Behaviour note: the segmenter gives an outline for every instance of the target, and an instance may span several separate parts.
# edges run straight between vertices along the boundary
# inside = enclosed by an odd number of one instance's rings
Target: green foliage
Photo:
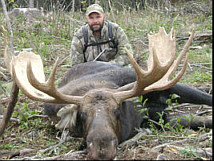
[[[16,117],[20,120],[21,126],[20,128],[29,128],[30,123],[31,124],[29,120],[28,121],[29,117],[30,117],[34,115],[40,114],[41,112],[37,110],[33,109],[35,110],[31,110],[28,108],[28,104],[29,103],[25,102],[21,104],[19,103],[21,102],[18,102],[15,108],[15,112],[13,112],[13,117]],[[33,122],[36,124],[38,124],[38,122]],[[19,110],[16,110],[17,109]]]
[[[12,144],[2,144],[1,146],[0,144],[0,149],[9,150],[14,150],[19,147],[19,146]]]
[[[4,96],[2,94],[3,92],[3,91],[8,94],[10,93],[12,87],[12,83],[6,83],[0,82],[0,92],[2,92],[0,98]]]
[[[185,118],[189,124],[193,121],[194,117],[192,114],[188,114],[190,115],[184,115],[183,118]]]
[[[199,71],[197,71],[193,73],[193,78],[192,82],[210,82],[212,78],[212,75],[208,72],[202,73]]]
[[[134,102],[141,103],[143,104],[139,104],[133,107],[138,110],[138,112],[142,114],[143,113],[145,112],[148,113],[148,108],[146,108],[144,107],[146,102],[149,100],[147,99],[146,98],[143,102],[143,95],[139,96],[137,100],[134,100]],[[146,116],[142,116],[145,118],[147,118],[147,115],[144,115]]]
[[[182,133],[184,132],[184,128],[183,127],[180,123],[180,118],[177,118],[170,120],[170,122],[165,123],[163,117],[163,113],[157,112],[158,117],[159,115],[159,120],[158,122],[150,121],[150,127],[153,132],[153,134],[158,135],[159,135],[160,131],[156,128],[157,125],[160,126],[161,130],[163,130],[165,134],[169,135],[168,134],[166,131],[166,130],[171,132],[171,134],[175,135],[173,136],[178,136],[183,135]],[[177,126],[174,126],[175,125]]]
[[[179,153],[182,154],[183,154],[188,157],[192,156],[197,158],[198,159],[204,160],[203,159],[197,152],[197,149],[193,148],[195,147],[189,146],[185,146],[185,149],[184,150],[180,150]]]
[[[193,61],[195,63],[211,63],[205,66],[207,67],[213,67],[211,66],[212,58],[212,50],[209,46],[203,45],[205,46],[199,46],[196,44],[192,44],[197,47],[199,48],[195,50],[191,50],[187,53],[189,53],[189,61],[192,65]]]
[[[157,112],[157,114],[159,117],[159,118],[158,122],[155,121],[150,119],[149,114],[149,108],[143,108],[147,100],[147,98],[142,104],[141,109],[138,109],[139,113],[144,113],[144,115],[142,116],[144,119],[148,119],[150,128],[154,135],[159,135],[160,132],[159,131],[156,127],[157,125],[166,133],[165,129],[166,130],[170,131],[174,135],[181,135],[184,131],[184,129],[182,125],[180,124],[181,118],[177,118],[170,120],[170,122],[165,123],[163,117],[163,113]],[[165,109],[172,112],[172,107],[178,104],[176,99],[181,97],[175,94],[171,94],[169,99],[167,99],[166,103],[167,103],[169,107]],[[191,122],[193,120],[193,116],[191,115],[187,116],[184,116],[188,122]],[[143,100],[143,96],[140,96],[136,102],[142,102]]]
[[[211,73],[207,72],[202,73],[202,72],[197,70],[194,72],[192,72],[191,76],[190,76],[181,82],[186,83],[191,83],[198,82],[196,83],[210,82],[212,81],[212,77]]]
[[[165,126],[166,128],[170,129],[171,132],[178,135],[183,135],[184,129],[182,125],[180,124],[181,118],[177,118],[170,120],[170,122],[166,123]]]
[[[8,0],[9,4],[12,4],[12,8],[18,8],[19,7],[17,3],[16,5],[14,2],[14,0]]]
[[[170,106],[174,106],[177,105],[177,100],[176,99],[180,97],[179,95],[175,94],[170,94],[170,98],[166,100],[166,104]],[[174,102],[174,103],[173,104],[173,102]]]
[[[66,46],[70,47],[71,40],[70,40],[73,33],[71,29],[71,25],[69,20],[65,20],[62,16],[58,17],[60,19],[54,19],[53,21],[52,17],[46,18],[42,17],[37,20],[38,21],[27,22],[24,16],[22,15],[21,15],[13,19],[13,25],[14,45],[18,51],[19,50],[20,51],[24,48],[33,48],[33,52],[38,53],[44,58],[49,57],[51,53],[55,50],[53,46],[62,44],[62,46]]]

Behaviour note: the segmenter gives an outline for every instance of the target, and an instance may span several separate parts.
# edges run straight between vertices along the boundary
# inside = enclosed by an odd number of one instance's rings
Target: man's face
[[[99,14],[95,12],[91,13],[88,17],[87,15],[87,20],[90,27],[92,31],[100,31],[103,25],[105,17],[105,14]]]

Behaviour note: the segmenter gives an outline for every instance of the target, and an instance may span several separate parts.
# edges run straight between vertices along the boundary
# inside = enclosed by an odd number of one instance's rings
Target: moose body
[[[93,113],[79,109],[77,113],[76,123],[72,130],[75,136],[84,137],[87,143],[90,144],[88,140],[90,137],[99,141],[94,143],[97,147],[93,151],[100,151],[98,147],[103,146],[101,149],[105,149],[105,145],[102,145],[111,141],[116,143],[114,147],[110,146],[107,151],[103,152],[103,156],[97,156],[91,158],[113,158],[108,155],[111,147],[113,150],[119,142],[120,143],[128,139],[137,133],[136,129],[147,126],[148,120],[143,117],[146,114],[138,111],[143,108],[148,108],[150,119],[158,121],[159,117],[157,112],[164,113],[163,117],[165,121],[169,121],[172,119],[164,109],[168,107],[166,100],[170,98],[170,94],[176,94],[180,96],[177,100],[180,103],[191,103],[212,105],[212,97],[208,94],[180,83],[177,83],[171,88],[161,91],[156,91],[144,94],[142,102],[136,102],[137,98],[133,100],[126,100],[121,103],[119,108],[115,108],[111,103],[107,96],[103,96],[101,92],[96,95],[95,102],[89,102],[89,105],[96,113],[98,109],[103,112],[97,114],[97,116]],[[136,81],[136,74],[133,68],[123,67],[119,65],[96,61],[97,62],[89,62],[73,66],[59,84],[59,91],[66,94],[77,95],[82,95],[94,89],[107,88],[115,89]],[[58,121],[57,112],[66,105],[61,104],[44,103],[44,108],[45,114],[49,115],[54,120]],[[201,120],[200,124],[192,124],[192,128],[205,125],[210,128],[212,125]],[[88,117],[92,117],[91,122],[86,122]],[[113,130],[114,135],[109,135],[109,131]],[[183,120],[183,125],[187,124],[187,120]],[[110,121],[107,121],[110,117],[115,118]],[[86,124],[92,125],[86,129]],[[146,103],[142,106],[144,100],[147,99]],[[95,105],[91,106],[94,103],[99,105]],[[101,142],[105,140],[105,143]],[[118,129],[111,130],[115,128]],[[90,134],[94,135],[89,136]]]
[[[26,96],[34,100],[45,102],[44,106],[46,114],[50,116],[53,120],[60,121],[56,124],[56,128],[61,129],[67,128],[75,135],[83,137],[86,142],[88,154],[88,158],[93,159],[113,159],[116,155],[117,145],[133,136],[136,132],[135,129],[146,125],[147,121],[144,117],[145,113],[139,113],[139,109],[145,108],[149,108],[149,117],[154,120],[158,120],[157,112],[163,112],[167,106],[166,102],[170,94],[176,94],[180,96],[177,103],[182,103],[186,102],[191,103],[212,105],[212,97],[209,95],[198,90],[179,83],[177,83],[182,76],[187,65],[188,56],[186,53],[193,39],[193,33],[176,59],[175,58],[176,45],[175,34],[173,38],[173,28],[168,35],[164,29],[160,27],[159,33],[152,35],[148,35],[149,41],[149,49],[150,53],[147,63],[147,70],[144,70],[138,65],[133,56],[127,49],[125,49],[129,58],[133,68],[128,68],[106,62],[89,62],[73,66],[68,72],[60,83],[57,90],[54,83],[54,79],[58,61],[57,60],[47,81],[45,79],[43,64],[40,56],[29,52],[23,52],[12,59],[11,66],[11,73],[15,82]],[[195,123],[190,124],[190,127],[195,128],[201,126],[212,127],[210,120],[198,119],[194,119]],[[170,116],[166,112],[163,117],[167,122],[177,116]],[[181,70],[175,73],[184,56],[185,56]],[[137,97],[143,95],[142,102],[136,102]],[[180,124],[187,125],[185,120],[181,120]],[[147,100],[143,107],[142,106],[143,101]],[[172,80],[173,73],[175,75]]]

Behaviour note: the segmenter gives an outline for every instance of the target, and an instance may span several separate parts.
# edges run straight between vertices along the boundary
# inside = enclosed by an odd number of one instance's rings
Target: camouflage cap
[[[92,13],[95,12],[99,14],[100,14],[104,13],[103,9],[100,5],[96,4],[94,4],[90,5],[87,9],[86,14],[86,16],[88,16]]]

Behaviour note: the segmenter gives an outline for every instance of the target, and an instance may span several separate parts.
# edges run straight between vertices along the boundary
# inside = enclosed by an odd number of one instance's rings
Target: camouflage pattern
[[[104,13],[103,9],[100,5],[96,4],[94,4],[90,5],[87,9],[86,14],[86,16],[88,16],[93,12],[95,12],[99,14],[103,14]]]
[[[124,66],[129,64],[129,60],[127,55],[125,52],[124,47],[126,47],[132,54],[132,49],[124,30],[115,23],[111,22],[112,26],[112,31],[114,38],[115,41],[117,45],[117,50],[114,46],[112,42],[107,43],[96,46],[88,46],[86,51],[85,52],[85,57],[87,61],[92,61],[97,57],[99,53],[105,50],[105,52],[96,60],[99,61],[106,61],[119,64]],[[82,30],[83,25],[75,34],[72,41],[71,50],[71,64],[72,66],[76,64],[83,63],[84,61],[84,56],[83,52],[84,48],[84,38]],[[104,42],[108,40],[109,40],[108,31],[108,24],[105,20],[103,27],[101,31],[101,38],[98,38],[94,36],[88,24],[85,25],[85,28],[88,33],[88,44],[95,43]]]

